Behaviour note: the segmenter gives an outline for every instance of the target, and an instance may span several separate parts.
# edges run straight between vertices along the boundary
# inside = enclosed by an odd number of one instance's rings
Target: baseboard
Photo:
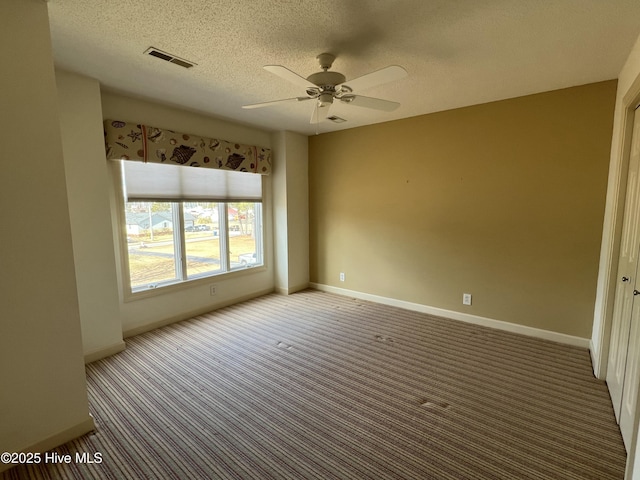
[[[22,449],[21,452],[26,452],[41,453],[46,452],[75,439],[95,430],[95,425],[93,417],[89,414],[88,418],[81,422],[63,431],[49,437],[41,441]],[[0,462],[0,473],[17,465],[11,464],[5,464]]]
[[[317,290],[356,298],[424,313],[497,329],[574,346],[589,348],[590,340],[588,339],[536,328],[469,314],[439,308],[395,299],[316,283],[310,283],[309,287]]]
[[[305,283],[295,286],[287,288],[281,287],[277,287],[275,288],[275,292],[283,295],[289,295],[309,288],[310,284],[306,281]]]
[[[123,331],[123,337],[128,338],[137,335],[181,321],[219,309],[255,298],[274,292],[274,288],[270,288],[249,294],[233,298],[214,305],[205,307],[187,312],[154,322],[147,324],[127,329]]]
[[[102,348],[94,350],[89,352],[84,355],[84,361],[86,365],[93,362],[107,357],[113,355],[122,351],[127,347],[124,341],[120,341],[115,344]]]
[[[595,343],[594,344],[593,339],[590,339],[589,344],[589,349],[592,365],[594,376],[600,380],[606,380],[606,371],[601,371],[602,365],[601,367],[600,361],[601,359]]]

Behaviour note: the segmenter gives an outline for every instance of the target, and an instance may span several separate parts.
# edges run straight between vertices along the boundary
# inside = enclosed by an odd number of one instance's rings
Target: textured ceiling
[[[305,134],[321,133],[615,78],[640,32],[640,0],[322,0],[154,0],[142,2],[127,0],[49,0],[48,4],[56,67],[97,78],[105,88],[134,96],[150,99],[269,130],[289,130]],[[350,105],[334,104],[330,112],[348,120],[344,123],[321,122],[318,126],[309,124],[314,102],[289,103],[253,110],[242,109],[241,105],[305,95],[299,88],[262,69],[265,64],[281,64],[305,77],[319,70],[316,54],[330,52],[337,56],[332,69],[343,73],[348,80],[392,64],[402,65],[410,75],[406,78],[358,93],[402,103],[395,112],[381,112]],[[198,64],[189,70],[142,54],[150,45]]]

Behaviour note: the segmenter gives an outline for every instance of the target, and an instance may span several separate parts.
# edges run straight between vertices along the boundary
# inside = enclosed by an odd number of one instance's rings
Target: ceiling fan
[[[318,123],[327,118],[329,110],[335,99],[346,104],[384,111],[394,111],[400,104],[396,102],[354,94],[353,92],[377,86],[388,82],[406,77],[407,73],[405,69],[397,65],[393,65],[356,78],[347,82],[345,76],[339,72],[329,71],[336,57],[329,53],[322,53],[316,57],[322,70],[305,78],[280,65],[265,65],[264,69],[304,89],[307,96],[302,96],[247,105],[241,107],[247,109],[266,107],[287,102],[298,102],[310,100],[316,100],[310,124]]]

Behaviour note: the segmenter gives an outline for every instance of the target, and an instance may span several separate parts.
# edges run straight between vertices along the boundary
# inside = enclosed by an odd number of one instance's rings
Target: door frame
[[[618,92],[614,114],[614,123],[608,181],[601,248],[594,313],[592,336],[590,343],[590,352],[595,376],[602,381],[606,379],[616,286],[618,278],[617,271],[625,207],[627,178],[630,155],[635,110],[640,103],[640,72],[637,72],[634,79],[626,92]],[[638,441],[640,402],[636,406],[636,421],[633,427],[633,436],[627,456],[625,480],[640,479],[640,445]]]
[[[602,380],[606,379],[610,338],[617,281],[617,269],[625,207],[627,179],[635,110],[640,101],[640,73],[622,98],[622,113],[614,111],[614,133],[617,125],[621,123],[619,138],[612,138],[612,147],[606,201],[598,278],[594,314],[594,321],[590,349],[595,377]]]

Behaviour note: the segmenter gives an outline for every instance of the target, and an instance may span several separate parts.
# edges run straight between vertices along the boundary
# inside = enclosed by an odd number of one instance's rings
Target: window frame
[[[255,266],[231,269],[229,249],[229,235],[227,205],[238,202],[209,202],[224,206],[225,215],[219,215],[219,232],[221,255],[221,271],[210,274],[205,273],[188,277],[186,269],[186,251],[184,229],[184,215],[183,204],[192,201],[170,202],[163,202],[172,204],[172,216],[177,211],[179,228],[173,229],[174,241],[174,260],[176,260],[176,280],[157,282],[154,287],[132,288],[128,252],[124,190],[122,182],[122,162],[112,162],[113,182],[115,197],[115,207],[117,211],[116,233],[118,246],[117,250],[120,266],[123,300],[125,302],[156,296],[208,284],[209,285],[223,279],[263,272],[267,270],[267,256],[265,250],[266,223],[265,218],[265,182],[261,175],[262,189],[262,202],[249,202],[261,205],[257,220],[260,232],[256,236],[256,255],[260,251],[261,264]]]

